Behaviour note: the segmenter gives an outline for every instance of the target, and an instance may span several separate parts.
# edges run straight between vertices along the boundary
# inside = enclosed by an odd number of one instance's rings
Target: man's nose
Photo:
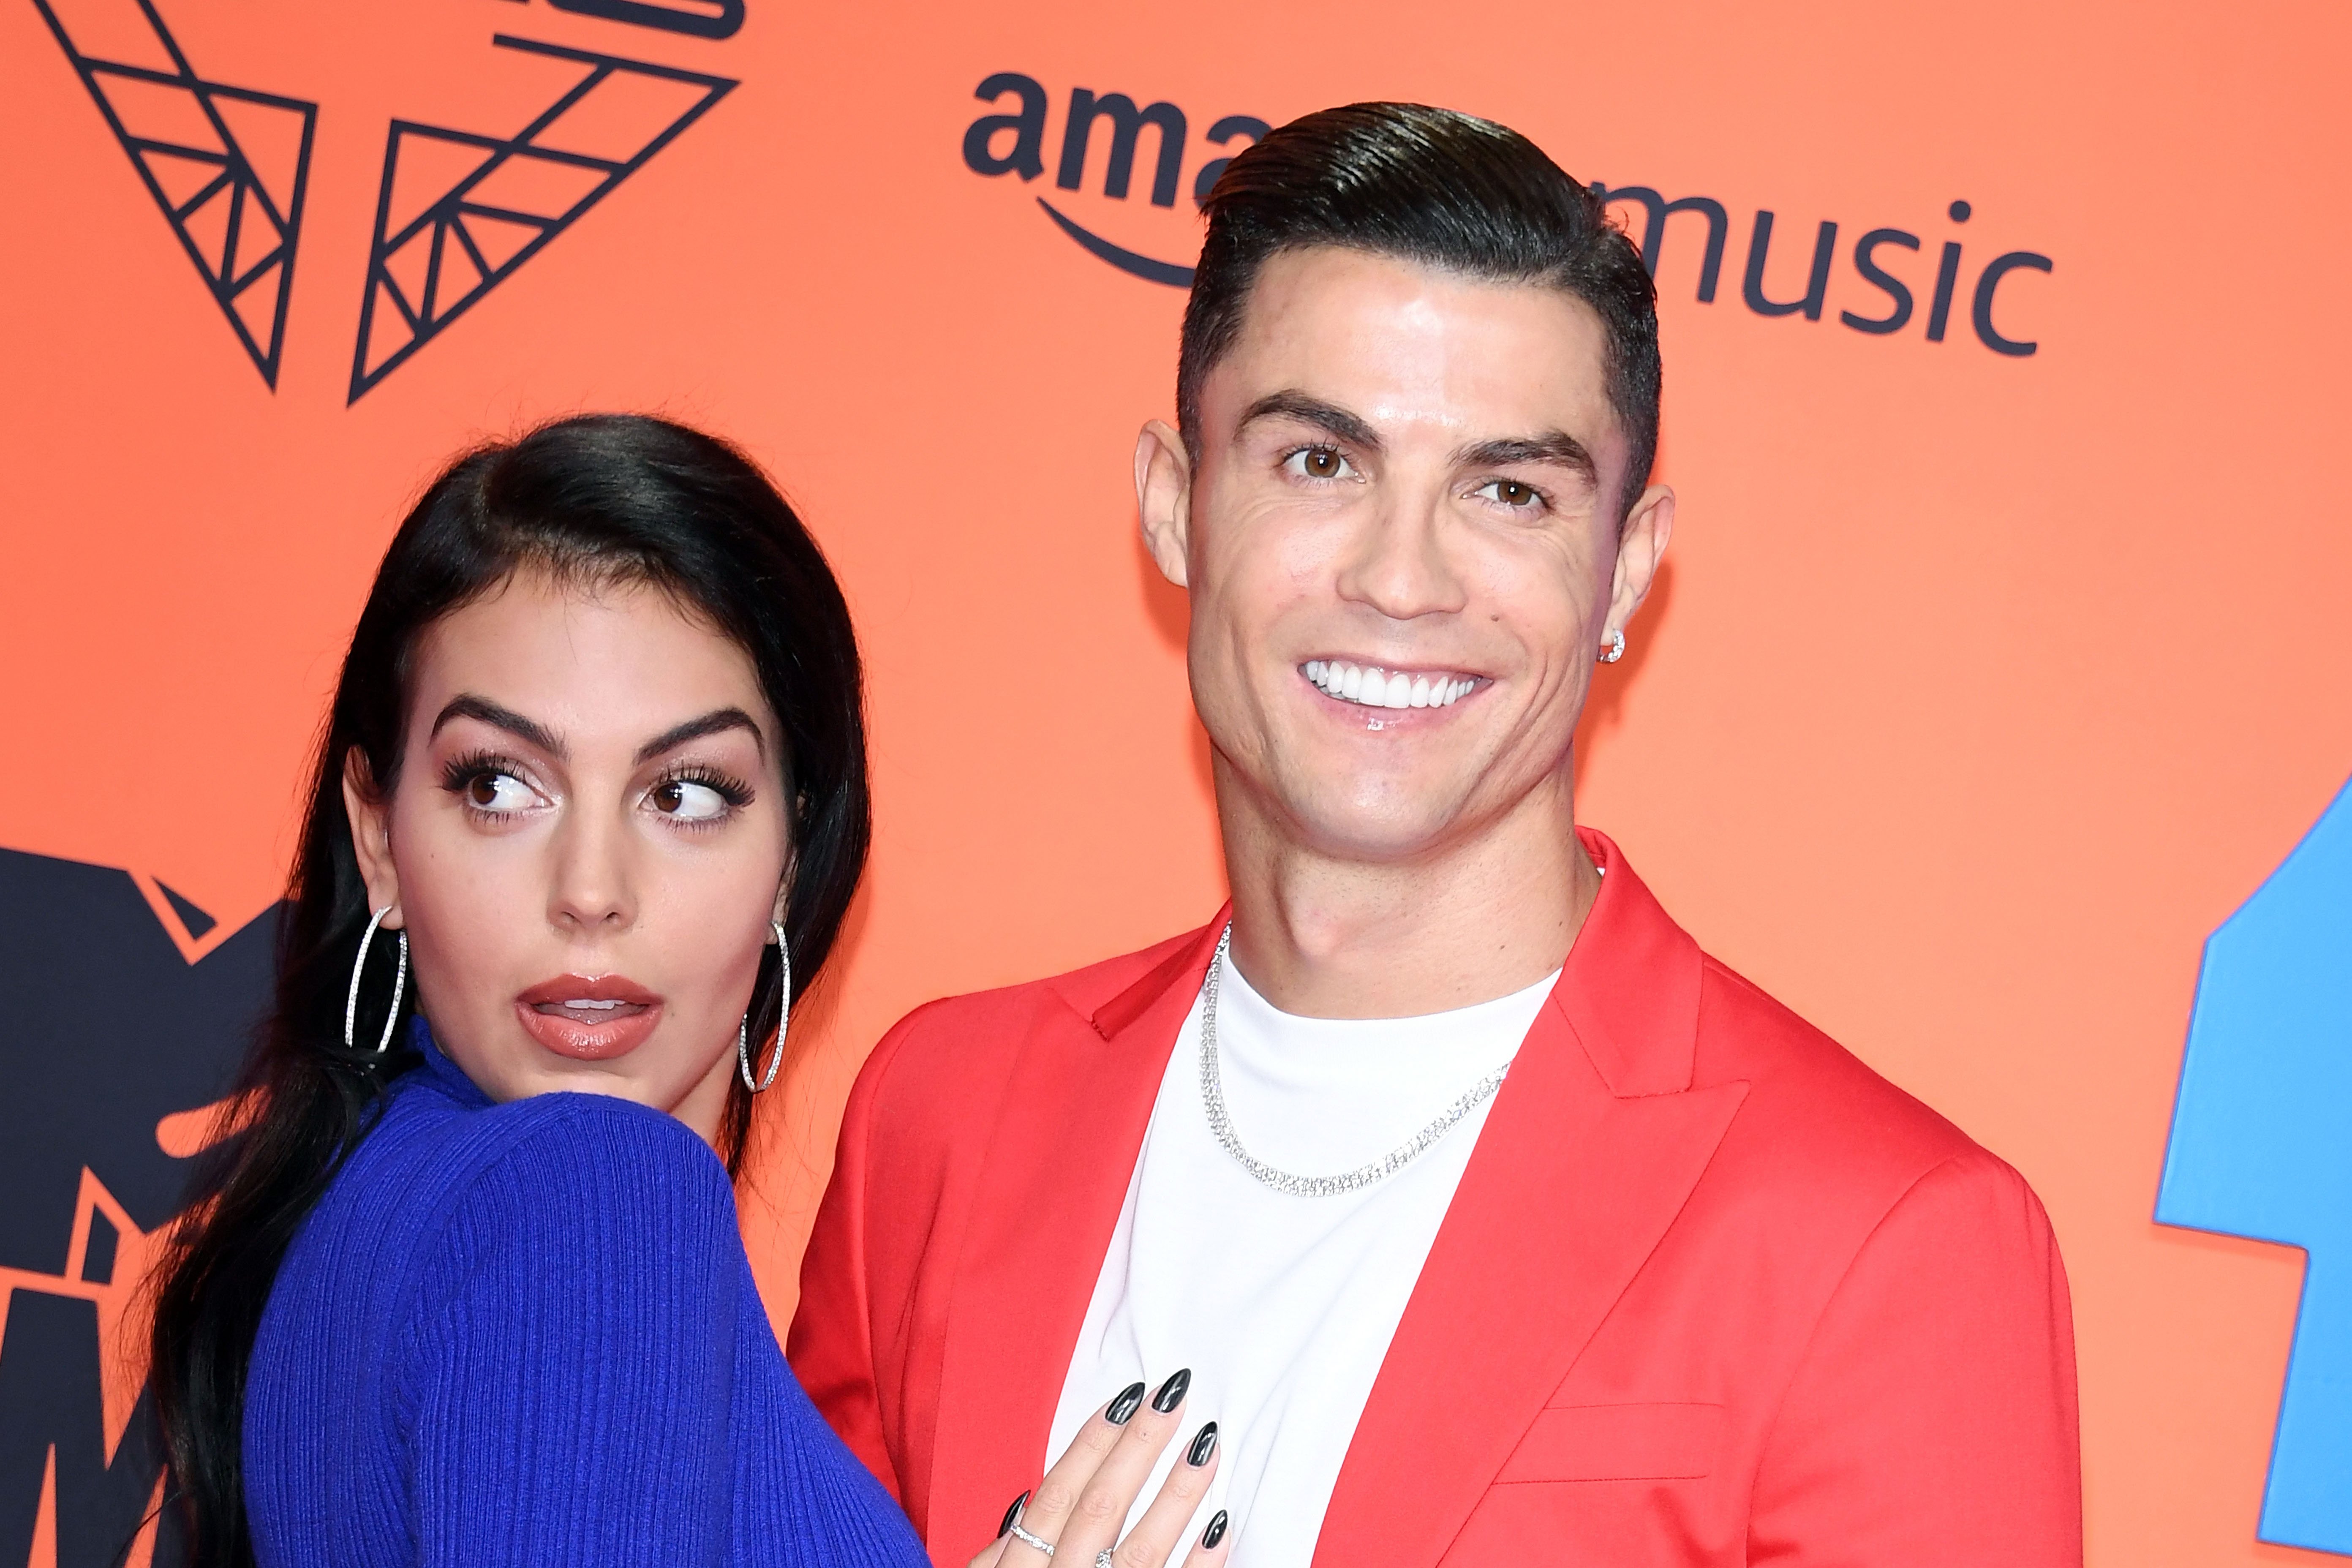
[[[1391,619],[1408,620],[1429,615],[1461,611],[1466,602],[1464,583],[1445,548],[1443,489],[1433,488],[1412,492],[1397,491],[1381,496],[1366,510],[1364,525],[1351,542],[1339,575],[1338,589],[1343,598],[1364,605]]]

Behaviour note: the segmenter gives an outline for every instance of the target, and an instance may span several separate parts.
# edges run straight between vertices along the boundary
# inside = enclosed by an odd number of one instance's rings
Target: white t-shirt
[[[1193,1372],[1185,1424],[1135,1506],[1139,1516],[1202,1423],[1220,1423],[1221,1469],[1192,1525],[1193,1538],[1219,1507],[1231,1512],[1232,1568],[1307,1568],[1359,1417],[1487,1114],[1491,1097],[1401,1171],[1367,1187],[1333,1196],[1291,1196],[1257,1183],[1213,1138],[1199,1086],[1201,1005],[1197,997],[1169,1065],[1062,1392],[1045,1458],[1050,1465],[1095,1410],[1138,1379],[1152,1387],[1183,1366]],[[1403,1019],[1332,1020],[1296,1017],[1275,1009],[1229,963],[1221,984],[1218,1027],[1223,1097],[1237,1138],[1255,1159],[1306,1177],[1342,1173],[1378,1160],[1427,1126],[1486,1075],[1513,1058],[1558,976],[1473,1007]]]

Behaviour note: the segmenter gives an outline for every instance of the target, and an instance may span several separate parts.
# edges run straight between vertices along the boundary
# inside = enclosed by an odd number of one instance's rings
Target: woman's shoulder
[[[709,1167],[723,1176],[724,1171],[709,1143],[675,1116],[646,1105],[612,1095],[559,1090],[484,1107],[468,1117],[468,1144],[485,1158],[497,1159],[527,1149],[547,1152],[562,1149],[624,1148],[671,1163]]]
[[[439,1209],[452,1220],[533,1233],[582,1231],[657,1239],[672,1235],[688,1213],[707,1213],[732,1228],[735,1219],[732,1184],[717,1153],[698,1133],[667,1112],[613,1096],[557,1091],[486,1107],[449,1129],[436,1152],[435,1179],[424,1184],[440,1189]]]
[[[552,1093],[476,1108],[455,1106],[420,1086],[401,1087],[337,1176],[295,1250],[331,1272],[398,1276],[430,1291],[431,1276],[449,1280],[489,1264],[581,1253],[694,1258],[706,1268],[740,1242],[731,1182],[717,1154],[698,1133],[665,1112],[615,1097],[572,1092]]]
[[[405,1237],[383,1256],[404,1279],[384,1309],[411,1375],[429,1376],[453,1356],[467,1363],[499,1344],[542,1361],[552,1338],[579,1349],[635,1324],[665,1323],[691,1337],[704,1331],[723,1336],[734,1315],[743,1250],[731,1183],[719,1157],[697,1133],[663,1111],[607,1096],[568,1092],[541,1095],[471,1110],[437,1127],[412,1169],[415,1184],[383,1196],[379,1212]]]
[[[614,1096],[578,1092],[553,1092],[475,1107],[454,1104],[427,1081],[399,1083],[341,1174],[367,1186],[390,1184],[446,1203],[501,1163],[625,1153],[698,1185],[728,1183],[723,1164],[703,1137],[667,1112]]]

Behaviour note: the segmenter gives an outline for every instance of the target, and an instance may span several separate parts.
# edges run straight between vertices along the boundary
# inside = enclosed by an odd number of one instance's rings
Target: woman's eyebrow
[[[471,718],[507,731],[561,760],[568,758],[568,749],[559,736],[537,721],[481,697],[466,692],[450,700],[436,716],[427,739],[455,719]]]
[[[713,734],[739,729],[749,731],[764,757],[764,737],[755,721],[744,710],[736,706],[719,709],[677,725],[649,741],[637,750],[635,761],[641,763],[688,742]]]

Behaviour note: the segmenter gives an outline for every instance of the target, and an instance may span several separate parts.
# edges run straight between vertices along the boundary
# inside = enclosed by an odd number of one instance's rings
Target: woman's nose
[[[618,826],[593,820],[593,814],[581,814],[567,821],[556,836],[550,897],[550,920],[557,926],[583,935],[626,929],[635,922],[635,897],[628,860],[625,831]]]

